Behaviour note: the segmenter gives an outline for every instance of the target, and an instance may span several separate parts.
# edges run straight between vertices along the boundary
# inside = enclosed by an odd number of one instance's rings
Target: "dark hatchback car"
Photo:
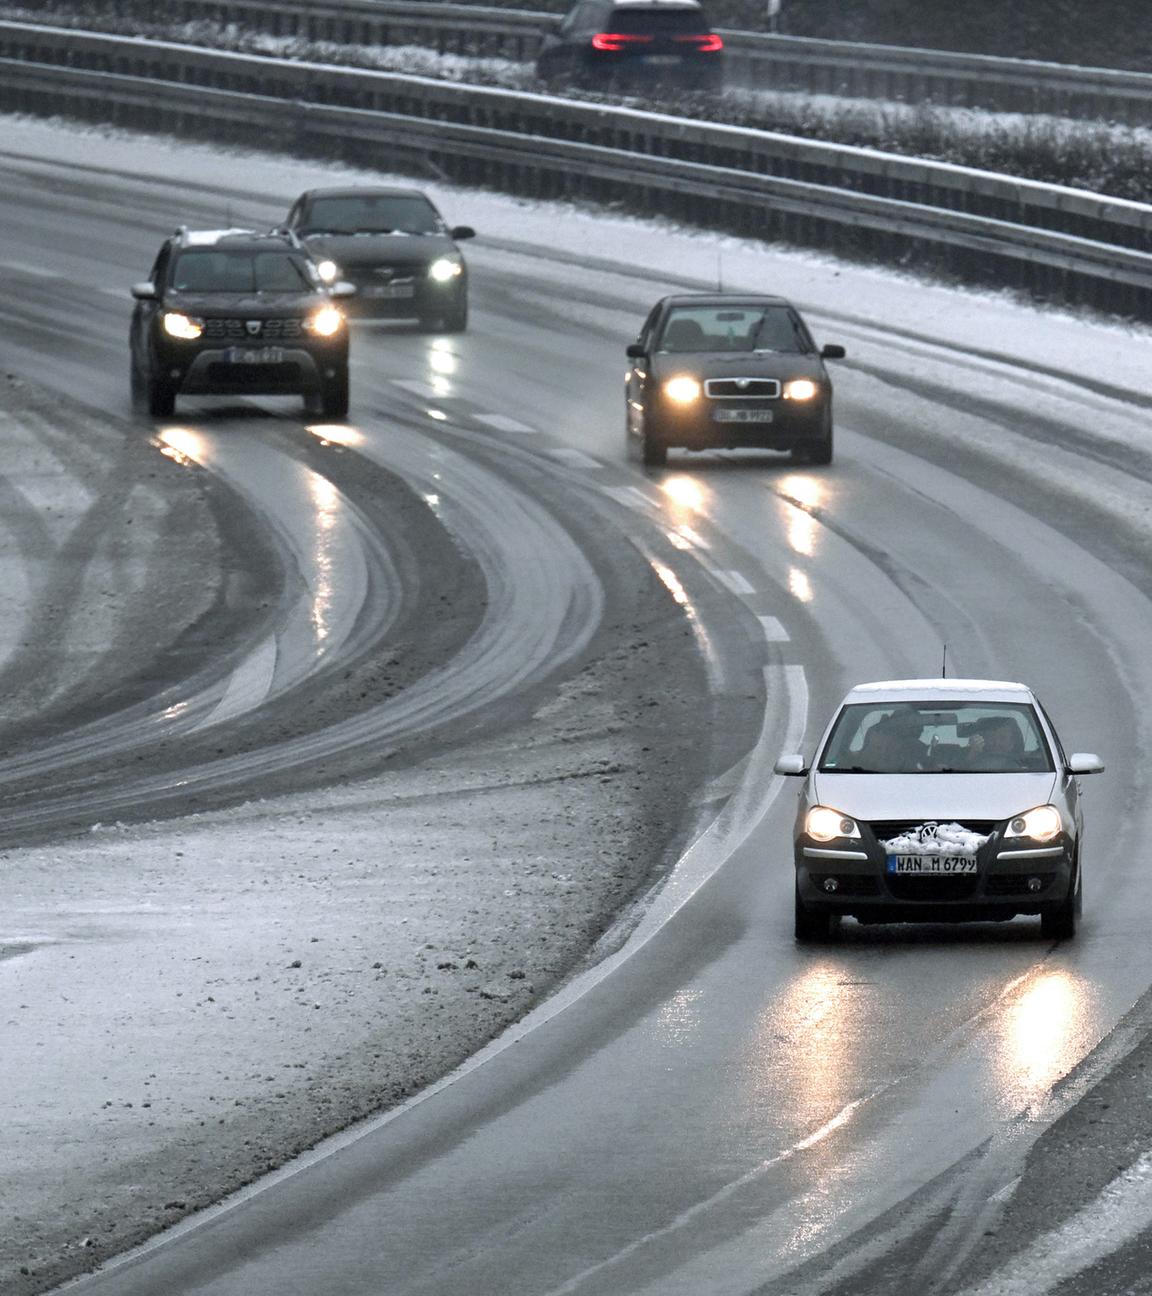
[[[468,272],[457,242],[475,237],[471,226],[449,227],[427,195],[416,189],[386,187],[352,187],[309,190],[296,199],[287,218],[286,228],[304,241],[319,263],[326,277],[348,281],[357,287],[355,313],[361,317],[417,319],[429,331],[460,332],[466,328],[468,315]]]
[[[567,81],[583,87],[626,90],[667,85],[704,90],[719,90],[723,79],[723,40],[712,28],[696,0],[577,0],[557,29],[546,34],[535,64],[538,77],[547,82]]]
[[[348,330],[336,298],[351,296],[355,290],[348,284],[325,285],[312,258],[294,236],[233,229],[201,231],[181,229],[163,243],[148,280],[131,287],[136,303],[130,328],[131,382],[133,406],[156,417],[171,417],[178,394],[300,394],[311,412],[339,419],[346,415],[349,401]]]
[[[783,297],[703,294],[665,297],[651,311],[636,342],[626,349],[631,365],[626,381],[626,429],[630,447],[638,446],[645,465],[663,466],[669,448],[764,448],[791,452],[795,459],[817,464],[830,464],[833,454],[832,386],[823,360],[844,358],[845,349],[837,344],[818,348],[798,311]]]

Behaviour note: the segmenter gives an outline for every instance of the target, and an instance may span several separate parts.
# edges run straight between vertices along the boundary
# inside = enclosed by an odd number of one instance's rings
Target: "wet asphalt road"
[[[1051,1102],[1051,1087],[1096,1048],[1152,982],[1141,850],[1150,826],[1141,782],[1152,682],[1147,536],[1110,509],[1112,475],[1147,473],[1122,433],[1144,416],[1123,394],[1088,395],[975,355],[896,336],[855,316],[811,320],[821,341],[845,341],[851,357],[838,373],[838,459],[830,469],[798,470],[771,455],[693,455],[646,476],[623,463],[619,382],[622,346],[663,284],[478,243],[473,251],[475,322],[467,335],[438,341],[396,329],[363,329],[357,339],[353,419],[325,439],[438,498],[471,560],[505,593],[478,661],[455,664],[452,718],[532,686],[594,627],[607,563],[591,535],[556,534],[524,483],[631,538],[693,616],[721,717],[769,704],[763,729],[735,722],[718,790],[756,791],[722,844],[728,862],[623,968],[514,1046],[406,1113],[78,1290],[103,1294],[470,1293],[515,1296],[928,1291],[962,1290],[996,1239],[993,1201],[1019,1178],[1037,1133],[1077,1091]],[[814,736],[840,692],[859,679],[932,674],[945,639],[955,674],[1027,679],[1043,697],[1069,747],[1102,751],[1112,773],[1088,788],[1084,936],[1071,947],[1042,942],[1035,922],[915,931],[847,927],[839,947],[798,950],[790,937],[792,791],[763,774],[791,734]],[[13,306],[0,334],[14,366],[53,354],[46,380],[96,405],[124,405],[121,349],[127,306],[92,283],[92,256],[52,266],[78,279],[86,334],[57,349],[73,293],[44,287]],[[252,466],[295,417],[275,406],[276,431],[193,402],[160,438],[245,494],[283,472],[278,497],[314,489],[300,457]],[[54,178],[57,221],[94,241],[101,282],[139,277],[140,252],[116,205],[132,182]],[[353,511],[322,490],[309,517],[338,519],[333,560],[343,591],[387,587],[388,553],[358,533]],[[1037,464],[1072,446],[1086,418],[1116,426],[1115,447],[1084,469],[1101,476],[1098,496],[1077,495]],[[302,574],[301,621],[284,625],[283,680],[316,653],[317,569]],[[446,692],[435,687],[416,716],[347,714],[355,742],[384,743],[406,723],[433,724]],[[287,735],[278,770],[317,760],[314,735]],[[188,700],[200,718],[225,703],[233,671]],[[240,689],[277,684],[248,643]],[[356,609],[332,609],[332,638],[364,629]],[[53,231],[39,222],[17,259],[42,258]],[[141,226],[155,226],[157,194],[132,194]],[[1021,1224],[1026,1238],[1047,1225],[1043,1201]],[[532,551],[563,555],[548,573],[532,572]],[[250,202],[251,218],[269,222],[279,209]],[[1047,1201],[1075,1202],[1077,1188],[1058,1185]],[[125,788],[126,799],[162,795],[150,785]]]

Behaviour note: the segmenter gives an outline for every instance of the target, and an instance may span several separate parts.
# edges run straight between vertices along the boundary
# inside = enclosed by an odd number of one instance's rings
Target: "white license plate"
[[[714,411],[713,417],[715,422],[769,424],[773,422],[773,411],[762,409],[726,409],[722,408]]]
[[[976,858],[927,855],[888,855],[887,860],[887,870],[890,874],[903,875],[941,875],[974,874],[979,870]]]
[[[228,353],[228,362],[232,364],[278,364],[283,362],[284,352],[282,348],[276,347],[246,348],[238,347],[231,347]]]
[[[410,298],[414,296],[414,285],[407,283],[403,284],[369,285],[362,290],[364,296],[370,297],[395,299],[402,298]]]
[[[644,63],[651,66],[668,66],[677,65],[682,61],[679,55],[650,55],[644,57]]]

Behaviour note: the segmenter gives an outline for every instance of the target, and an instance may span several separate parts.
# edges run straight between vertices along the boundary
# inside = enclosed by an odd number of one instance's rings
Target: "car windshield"
[[[811,349],[792,312],[785,306],[749,306],[739,307],[713,306],[676,306],[669,311],[656,345],[656,350],[669,353],[740,352],[768,351],[802,353]]]
[[[418,195],[376,195],[364,194],[323,197],[313,200],[305,214],[303,228],[310,233],[384,233],[435,234],[444,232],[444,225],[436,210],[428,200]]]
[[[1048,745],[1032,705],[968,700],[854,704],[845,706],[838,717],[818,763],[819,772],[846,774],[987,773],[1052,772],[1053,764]]]
[[[242,293],[265,292],[301,293],[315,290],[303,258],[287,252],[269,251],[204,249],[183,252],[174,261],[171,279],[172,287],[179,292],[208,293]]]

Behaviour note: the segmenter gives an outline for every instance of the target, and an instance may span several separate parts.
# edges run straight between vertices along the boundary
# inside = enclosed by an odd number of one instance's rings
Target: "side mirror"
[[[455,241],[470,239],[476,237],[476,231],[471,226],[461,225],[452,227],[449,232],[451,238]]]
[[[844,346],[839,344],[827,344],[821,348],[820,356],[824,359],[843,359],[846,355],[846,351]]]
[[[775,773],[786,776],[805,776],[808,772],[808,766],[803,754],[787,754],[778,758],[774,767]]]
[[[337,299],[349,298],[355,296],[358,291],[357,286],[353,283],[346,281],[338,281],[331,285],[328,291],[330,296]]]
[[[148,281],[133,284],[130,290],[132,297],[138,300],[155,300],[157,297],[157,292],[155,286]]]
[[[631,359],[641,359],[647,356],[647,349],[642,343],[638,343],[629,344],[626,348],[626,356]]]
[[[1104,772],[1105,766],[1099,756],[1093,753],[1078,752],[1070,755],[1067,762],[1066,769],[1069,774],[1078,775]]]

